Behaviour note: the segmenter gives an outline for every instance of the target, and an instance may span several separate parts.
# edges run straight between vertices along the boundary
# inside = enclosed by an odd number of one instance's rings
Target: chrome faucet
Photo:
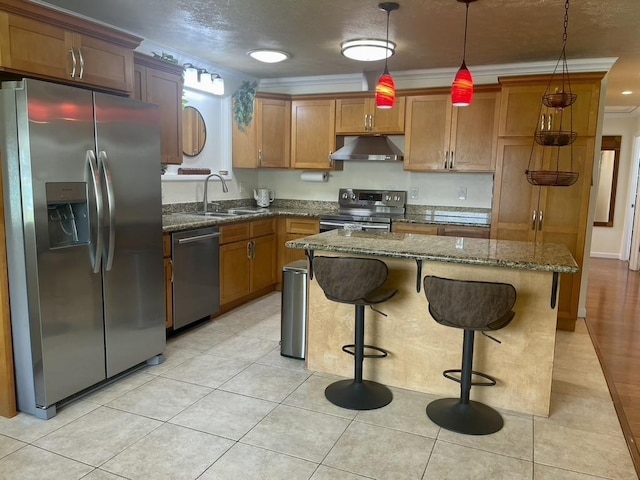
[[[203,213],[206,214],[207,212],[208,205],[207,192],[208,182],[211,177],[217,177],[221,180],[222,188],[223,193],[227,193],[228,189],[227,185],[224,179],[221,175],[216,173],[213,173],[208,175],[204,181],[203,207]],[[222,174],[226,174],[226,172],[221,171]]]

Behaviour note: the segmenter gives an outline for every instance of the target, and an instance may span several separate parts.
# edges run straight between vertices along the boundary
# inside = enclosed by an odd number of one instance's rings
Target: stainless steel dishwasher
[[[176,233],[172,234],[173,290],[173,305],[174,329],[178,329],[220,311],[220,273],[219,250],[219,228],[211,227]]]

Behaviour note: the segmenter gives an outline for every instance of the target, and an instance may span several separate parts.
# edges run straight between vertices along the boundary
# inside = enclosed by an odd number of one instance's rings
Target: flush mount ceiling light
[[[396,91],[394,79],[389,73],[387,64],[387,60],[385,57],[385,65],[383,73],[380,78],[376,87],[376,107],[380,109],[392,109],[395,104]],[[390,44],[389,43],[388,37],[389,33],[389,19],[391,11],[399,10],[399,4],[395,2],[384,2],[379,4],[379,8],[387,13],[386,34],[386,45]]]
[[[394,42],[372,39],[355,39],[341,43],[341,53],[348,58],[359,61],[376,61],[386,59],[394,54],[396,46]]]
[[[256,60],[265,63],[276,63],[281,62],[290,58],[290,54],[286,52],[277,50],[261,49],[257,49],[248,51],[247,54]]]
[[[474,88],[472,76],[465,63],[466,55],[467,28],[468,22],[468,13],[469,3],[477,1],[475,0],[456,0],[459,2],[466,4],[465,25],[463,51],[463,58],[461,66],[456,75],[452,87],[452,104],[458,107],[467,106],[471,104],[473,98]]]
[[[633,92],[629,90],[624,90],[626,91],[622,91],[621,94],[624,95],[631,95]]]

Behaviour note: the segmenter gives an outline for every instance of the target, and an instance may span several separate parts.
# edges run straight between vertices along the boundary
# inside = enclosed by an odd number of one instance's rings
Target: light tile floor
[[[394,398],[390,405],[376,411],[358,412],[341,409],[325,400],[323,390],[334,378],[304,369],[304,362],[279,356],[280,294],[274,293],[169,340],[164,365],[143,368],[115,383],[59,409],[58,415],[47,422],[22,414],[12,419],[0,419],[0,479],[22,480],[69,479],[104,480],[130,479],[275,480],[348,480],[371,479],[398,480],[520,479],[537,480],[637,479],[594,349],[582,321],[574,333],[558,332],[550,418],[542,418],[502,411],[506,426],[496,434],[480,437],[459,435],[439,428],[426,417],[425,407],[435,396],[393,388]]]

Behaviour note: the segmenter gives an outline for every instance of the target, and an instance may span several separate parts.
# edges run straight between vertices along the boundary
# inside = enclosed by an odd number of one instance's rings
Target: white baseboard
[[[590,253],[590,257],[597,258],[603,258],[608,259],[621,260],[620,254],[618,253],[597,252],[592,252]]]

